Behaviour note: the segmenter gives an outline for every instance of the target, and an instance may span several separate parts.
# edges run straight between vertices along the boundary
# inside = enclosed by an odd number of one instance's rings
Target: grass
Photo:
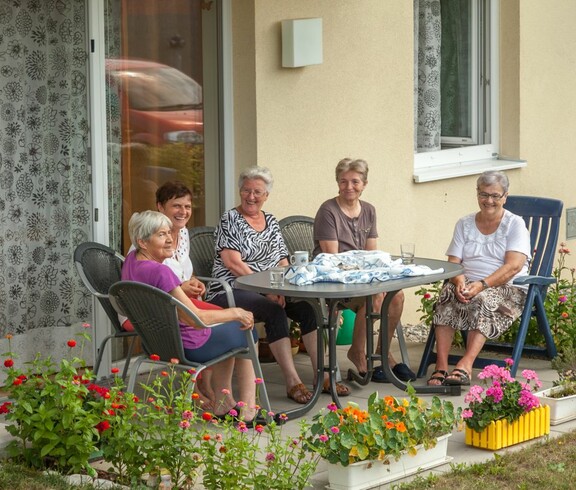
[[[397,490],[435,489],[440,490],[472,490],[476,489],[489,490],[525,490],[542,488],[548,490],[567,490],[575,487],[576,477],[576,431],[554,438],[549,438],[541,442],[537,442],[521,450],[507,452],[502,455],[495,453],[494,459],[485,463],[468,465],[464,464],[452,465],[452,471],[441,475],[431,475],[427,477],[417,477],[409,483],[400,484],[392,487]]]
[[[70,485],[63,477],[57,474],[45,474],[37,470],[31,469],[21,465],[4,462],[0,464],[0,489],[21,490],[91,490],[95,488],[93,485],[74,486]]]

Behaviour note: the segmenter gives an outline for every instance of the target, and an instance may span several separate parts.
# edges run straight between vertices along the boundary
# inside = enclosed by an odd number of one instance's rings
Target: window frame
[[[500,86],[499,79],[500,46],[499,33],[500,26],[499,19],[500,0],[486,0],[488,9],[490,35],[485,37],[487,42],[482,45],[477,46],[477,62],[483,54],[480,50],[484,49],[489,52],[489,62],[486,67],[486,72],[490,76],[478,81],[487,88],[485,96],[480,90],[477,104],[484,104],[488,107],[489,117],[483,124],[490,133],[490,143],[463,146],[428,152],[414,153],[413,181],[419,183],[479,174],[487,170],[504,170],[528,166],[525,160],[517,160],[501,157],[499,153],[499,130],[500,126],[499,95]],[[479,14],[476,25],[483,20]],[[475,0],[476,3],[483,0]],[[480,8],[474,10],[480,11]]]

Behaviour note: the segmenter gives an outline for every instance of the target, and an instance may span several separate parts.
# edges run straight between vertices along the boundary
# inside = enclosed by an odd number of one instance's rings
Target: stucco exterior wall
[[[334,168],[339,159],[346,157],[365,158],[370,165],[369,184],[363,196],[378,209],[379,248],[398,254],[400,241],[415,241],[417,255],[442,258],[451,237],[454,224],[459,217],[477,209],[474,176],[420,184],[413,184],[413,14],[411,1],[379,0],[242,0],[234,3],[235,146],[237,171],[254,163],[270,167],[277,182],[265,208],[280,218],[294,214],[314,215],[323,201],[336,195]],[[509,171],[511,193],[554,196],[564,200],[566,208],[576,206],[573,192],[576,166],[573,161],[576,100],[572,95],[576,71],[576,34],[569,23],[576,17],[576,1],[507,0],[502,7],[502,66],[501,135],[503,154],[528,160],[528,168]],[[323,21],[323,64],[300,68],[281,68],[281,21],[288,18],[321,17]],[[418,321],[417,299],[408,291],[404,318],[409,324]],[[255,107],[247,107],[253,95]],[[560,240],[566,238],[563,224]],[[239,29],[239,19],[245,20]]]

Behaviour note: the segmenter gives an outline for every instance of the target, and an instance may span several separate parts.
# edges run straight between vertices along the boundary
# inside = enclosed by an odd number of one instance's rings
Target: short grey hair
[[[162,226],[166,226],[170,229],[172,228],[172,224],[169,218],[160,212],[148,210],[140,213],[134,213],[130,219],[128,226],[128,229],[131,241],[138,252],[140,249],[139,244],[139,240],[146,241],[150,240],[151,236],[159,230]]]
[[[245,180],[254,180],[258,179],[262,180],[265,184],[266,190],[269,193],[272,189],[274,181],[271,171],[266,167],[256,166],[252,166],[247,168],[239,175],[238,184],[238,188],[240,189],[243,187]]]
[[[495,185],[496,184],[501,186],[504,193],[508,193],[509,187],[509,180],[507,176],[502,172],[491,170],[483,172],[478,178],[477,181],[477,190],[485,186]]]
[[[335,172],[336,179],[337,183],[341,174],[349,171],[353,171],[361,174],[362,181],[366,184],[367,182],[368,170],[368,165],[366,161],[362,159],[358,159],[344,158],[337,164]]]

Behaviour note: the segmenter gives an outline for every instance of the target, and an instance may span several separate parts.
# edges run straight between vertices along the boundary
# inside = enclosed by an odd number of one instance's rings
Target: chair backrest
[[[215,227],[204,226],[206,227],[196,227],[189,230],[190,242],[190,258],[192,262],[194,273],[197,276],[210,277],[212,274],[212,268],[215,256],[215,236],[214,238]]]
[[[180,332],[177,309],[181,306],[186,309],[188,314],[194,315],[169,294],[152,286],[142,283],[130,281],[121,281],[112,285],[109,291],[109,295],[111,302],[119,313],[129,318],[141,340],[143,348],[147,355],[157,354],[161,360],[167,362],[174,357],[185,362],[185,357]]]
[[[123,257],[112,249],[104,245],[94,242],[85,242],[76,247],[74,254],[74,261],[79,274],[85,286],[92,294],[96,296],[110,320],[116,331],[121,332],[123,331],[116,312],[109,300],[108,292],[111,285],[121,280],[121,269],[124,259]]]
[[[556,199],[527,196],[508,196],[504,207],[511,212],[523,218],[530,233],[531,245],[533,253],[529,271],[529,275],[551,276],[554,262],[558,239],[560,222],[563,208],[563,202]]]
[[[313,231],[314,225],[314,219],[306,216],[295,215],[284,218],[279,221],[279,223],[284,240],[290,254],[293,254],[296,250],[308,251],[311,260],[314,247]]]

